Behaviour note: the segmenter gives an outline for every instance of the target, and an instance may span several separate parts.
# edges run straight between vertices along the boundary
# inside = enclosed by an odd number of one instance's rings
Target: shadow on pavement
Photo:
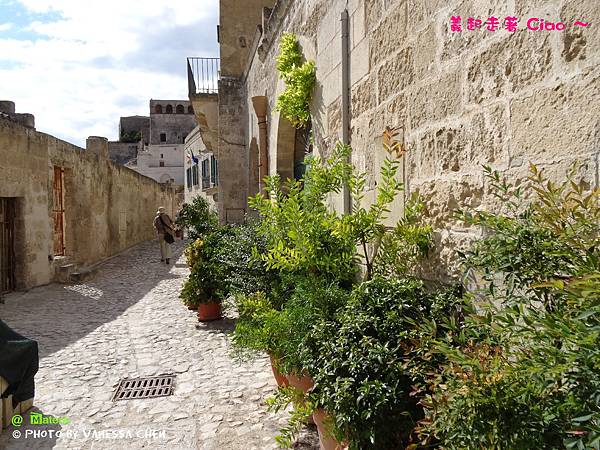
[[[160,290],[160,283],[166,280],[185,276],[170,272],[175,269],[174,265],[161,264],[158,256],[157,243],[149,240],[100,265],[94,279],[80,284],[54,284],[33,289],[25,293],[14,293],[8,296],[5,304],[0,304],[0,317],[13,329],[19,333],[38,342],[39,346],[40,360],[60,350],[120,316],[137,303],[146,295],[155,289]],[[177,241],[172,247],[174,261],[180,257],[186,245],[186,241]]]

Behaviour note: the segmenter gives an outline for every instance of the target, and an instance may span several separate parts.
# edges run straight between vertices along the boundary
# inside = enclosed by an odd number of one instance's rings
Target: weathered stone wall
[[[144,139],[146,144],[148,144],[150,124],[150,118],[147,116],[128,116],[126,117],[121,117],[119,123],[119,138],[125,133],[134,133],[139,132]]]
[[[237,78],[222,78],[219,83],[219,126],[217,158],[219,162],[219,182],[218,209],[220,220],[225,223],[238,223],[244,220],[247,207],[248,180],[247,176],[248,170],[247,149],[245,145],[245,135],[244,131],[247,125],[248,105],[245,101],[246,95],[244,86]]]
[[[174,214],[175,200],[174,192],[131,170],[108,161],[108,144],[105,138],[90,138],[85,150],[51,136],[20,125],[13,121],[0,118],[0,197],[17,198],[16,254],[17,260],[16,275],[18,288],[23,289],[52,282],[60,265],[72,263],[79,267],[86,267],[154,236],[152,221],[158,206],[164,206],[170,214]],[[53,253],[53,220],[52,216],[54,166],[65,168],[65,235],[66,257],[55,259]]]
[[[600,31],[596,25],[600,18],[596,0],[507,1],[453,0],[449,1],[385,0],[350,0],[347,4],[350,17],[350,116],[352,160],[356,167],[370,174],[369,187],[375,189],[382,157],[381,133],[385,126],[398,127],[408,152],[404,164],[405,197],[417,191],[427,203],[426,217],[436,228],[436,251],[431,268],[431,277],[444,278],[455,271],[455,250],[468,242],[479,231],[466,228],[451,218],[453,211],[466,205],[488,209],[497,207],[483,177],[482,163],[506,172],[514,183],[524,181],[530,161],[559,178],[573,161],[583,162],[581,173],[593,186],[599,183],[600,126],[598,106],[600,102]],[[281,32],[290,31],[297,33],[306,56],[316,61],[318,79],[312,110],[317,151],[325,153],[341,135],[341,36],[340,15],[347,2],[311,0],[282,0],[277,3],[250,64],[246,79],[247,105],[255,94],[269,97],[269,153],[271,173],[275,173],[290,138],[273,106],[284,85],[277,77],[275,62]],[[518,32],[511,33],[501,28],[495,32],[466,30],[466,17],[486,18],[491,15],[499,17],[514,16],[519,17]],[[566,31],[533,31],[525,28],[525,22],[530,16],[567,24]],[[450,17],[460,15],[463,20],[463,32],[450,32]],[[257,136],[257,127],[247,127],[246,148]],[[591,27],[573,29],[574,20],[592,22]],[[403,201],[399,200],[393,212],[396,217],[401,213]],[[247,111],[249,121],[257,122],[250,106]]]
[[[109,141],[109,159],[115,163],[120,165],[124,165],[128,163],[136,158],[138,153],[139,147],[138,143],[130,143],[114,141]]]

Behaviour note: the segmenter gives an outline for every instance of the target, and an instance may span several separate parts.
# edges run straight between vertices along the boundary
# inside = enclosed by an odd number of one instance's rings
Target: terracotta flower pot
[[[319,437],[320,447],[321,450],[345,450],[349,447],[347,444],[337,441],[329,432],[325,423],[330,417],[327,412],[323,409],[319,408],[313,414],[313,420],[317,427]]]
[[[294,374],[288,374],[287,377],[290,385],[300,390],[305,393],[307,393],[314,386],[314,382],[312,378],[308,375],[304,374],[299,377]]]
[[[200,303],[198,306],[198,321],[203,322],[216,320],[222,318],[222,310],[220,302],[210,302],[208,303]]]
[[[275,379],[279,387],[286,387],[289,385],[289,381],[287,377],[283,374],[279,372],[279,371],[276,367],[277,358],[270,354],[269,354],[272,370]]]

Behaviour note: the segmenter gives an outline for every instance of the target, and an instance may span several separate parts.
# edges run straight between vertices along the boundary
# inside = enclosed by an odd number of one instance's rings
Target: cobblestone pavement
[[[10,427],[0,435],[0,449],[215,449],[275,449],[274,435],[287,418],[285,413],[277,415],[266,412],[264,401],[276,388],[266,357],[245,364],[231,360],[228,335],[233,327],[233,320],[226,319],[208,324],[199,324],[194,314],[182,305],[178,293],[189,271],[182,256],[183,242],[179,241],[174,245],[175,265],[167,266],[157,261],[158,247],[156,242],[144,243],[104,263],[92,281],[77,285],[52,285],[9,296],[5,305],[0,305],[0,317],[21,334],[37,340],[40,346],[40,369],[36,379],[35,409],[47,416],[70,418],[70,424],[30,425],[26,413],[19,440],[11,436],[16,428]],[[114,389],[121,378],[176,373],[174,396],[112,402]],[[313,448],[314,434],[308,433],[305,443],[296,448]]]

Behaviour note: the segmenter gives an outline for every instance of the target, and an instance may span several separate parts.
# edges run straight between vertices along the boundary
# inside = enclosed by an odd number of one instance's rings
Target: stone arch
[[[180,104],[179,103],[176,107],[176,113],[179,114],[184,114],[185,112],[184,106]]]
[[[300,153],[298,146],[298,133],[303,134],[305,130],[298,130],[286,119],[279,113],[274,113],[272,117],[272,122],[274,129],[271,133],[272,138],[271,141],[275,140],[274,152],[270,151],[276,162],[276,171],[281,177],[283,181],[289,178],[293,179],[298,175],[302,174],[304,170],[298,170],[304,157],[300,158]],[[301,52],[306,60],[316,60],[316,49],[312,40],[303,36],[298,36],[298,40]],[[279,80],[276,89],[275,100],[285,89],[285,84],[283,80]],[[320,116],[323,112],[314,110],[313,107],[316,103],[314,97],[311,107],[311,115],[315,115]],[[311,123],[311,131],[315,124]],[[305,153],[312,153],[312,146],[310,151]]]
[[[189,105],[187,109],[188,114],[194,114],[194,110],[192,105]]]
[[[171,176],[168,174],[162,174],[160,177],[160,183],[167,183],[171,180]]]
[[[162,105],[158,104],[159,105],[155,105],[155,111],[153,111],[157,114],[161,114],[163,113],[163,109]]]
[[[173,112],[173,106],[169,104],[169,105],[166,106],[166,113],[168,114],[172,114]]]

